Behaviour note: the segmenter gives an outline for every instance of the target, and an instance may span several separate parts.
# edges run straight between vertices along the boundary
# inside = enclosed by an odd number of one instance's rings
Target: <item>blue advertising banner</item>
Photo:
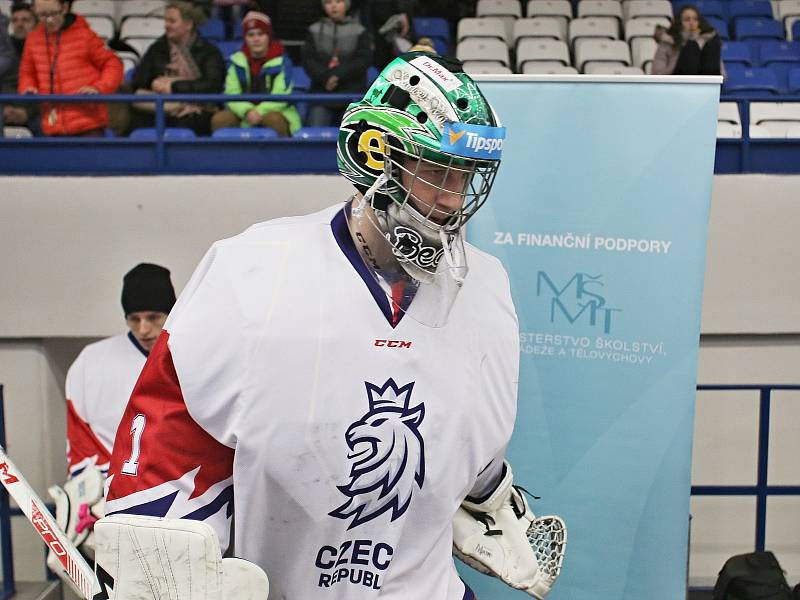
[[[560,514],[568,524],[568,545],[563,571],[549,598],[556,600],[678,600],[686,595],[690,477],[696,370],[707,225],[713,171],[720,78],[630,78],[518,76],[483,80],[480,85],[507,129],[501,168],[489,201],[469,224],[468,240],[499,258],[508,270],[520,324],[521,361],[518,420],[509,453],[517,482],[543,498],[531,502],[536,515]],[[460,565],[461,572],[480,600],[509,600],[526,596]]]

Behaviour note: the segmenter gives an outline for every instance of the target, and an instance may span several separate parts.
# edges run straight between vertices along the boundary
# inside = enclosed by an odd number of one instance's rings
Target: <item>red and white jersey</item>
[[[68,370],[66,381],[67,421],[67,453],[69,476],[75,476],[87,466],[96,466],[103,472],[107,471],[117,429],[135,384],[147,358],[147,353],[138,343],[132,333],[114,336],[86,346]]]
[[[408,599],[459,600],[473,597],[458,576],[452,558],[452,517],[465,495],[486,488],[486,477],[498,478],[515,419],[518,370],[518,326],[505,271],[496,259],[468,246],[470,272],[443,328],[425,327],[407,316],[393,327],[387,298],[364,268],[349,234],[341,206],[304,217],[279,219],[251,227],[240,236],[214,243],[177,302],[138,382],[120,426],[111,463],[107,511],[205,520],[215,528],[224,549],[228,544],[231,515],[235,515],[235,555],[259,564],[270,577],[270,598],[294,600]]]

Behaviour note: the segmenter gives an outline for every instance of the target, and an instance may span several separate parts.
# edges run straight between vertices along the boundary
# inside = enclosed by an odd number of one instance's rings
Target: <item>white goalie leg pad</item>
[[[457,511],[453,523],[454,554],[464,562],[475,569],[498,578],[514,588],[519,589],[540,600],[549,592],[560,572],[566,545],[566,527],[559,517],[552,516],[536,518],[520,490],[513,486],[513,475],[510,465],[506,461],[504,476],[495,491],[486,499],[480,502],[465,500]]]
[[[112,515],[97,522],[95,526],[96,544],[96,572],[104,593],[99,598],[134,600],[265,600],[269,592],[268,578],[257,565],[240,559],[222,559],[218,541],[213,529],[204,522],[181,519],[168,519],[130,515]]]

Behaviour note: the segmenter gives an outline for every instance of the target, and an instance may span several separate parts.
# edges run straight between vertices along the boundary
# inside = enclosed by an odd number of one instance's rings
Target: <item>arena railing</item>
[[[0,104],[41,103],[84,103],[95,102],[114,103],[153,102],[156,109],[155,127],[158,132],[154,140],[131,139],[126,137],[82,138],[78,137],[0,138],[0,175],[54,175],[211,174],[234,174],[295,173],[336,174],[336,139],[275,138],[271,139],[222,139],[210,137],[171,139],[164,137],[165,121],[164,103],[172,101],[222,103],[240,100],[257,102],[266,100],[286,102],[287,96],[259,95],[189,94],[157,95],[114,94],[110,95],[25,95],[0,95]],[[739,105],[742,130],[742,138],[719,138],[716,142],[715,173],[800,173],[800,139],[768,138],[752,139],[749,134],[749,107],[751,102],[800,102],[800,95],[758,95],[726,94],[720,100],[724,102],[735,102]],[[288,97],[293,104],[327,103],[345,104],[359,97],[346,94],[294,94]]]

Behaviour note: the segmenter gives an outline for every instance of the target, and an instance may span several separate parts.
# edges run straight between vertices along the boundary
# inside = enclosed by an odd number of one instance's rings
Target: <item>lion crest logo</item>
[[[345,440],[349,449],[348,458],[351,464],[348,484],[336,486],[348,499],[328,515],[345,520],[352,519],[348,530],[371,520],[390,510],[392,522],[404,514],[410,504],[415,483],[421,490],[424,480],[424,442],[419,431],[425,412],[423,403],[410,407],[414,381],[399,388],[391,377],[382,387],[365,382],[370,409],[362,418],[350,425],[345,434]]]

